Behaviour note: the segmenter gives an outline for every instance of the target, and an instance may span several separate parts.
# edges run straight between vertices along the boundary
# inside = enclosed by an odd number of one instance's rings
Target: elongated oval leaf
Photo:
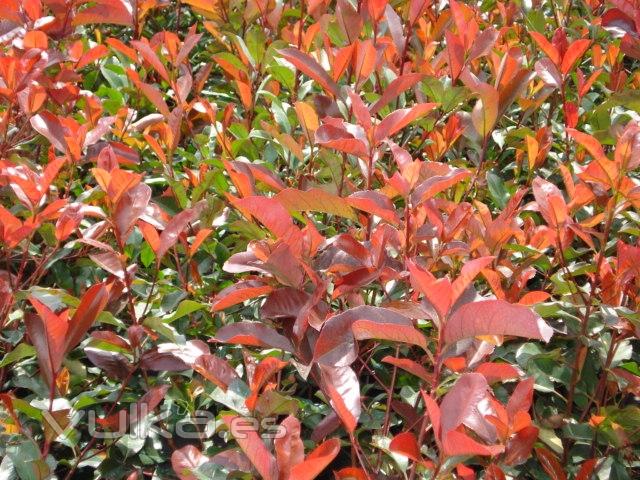
[[[553,333],[552,328],[538,315],[528,307],[516,304],[511,304],[502,300],[484,300],[484,301],[468,303],[458,308],[446,322],[444,333],[444,340],[446,344],[451,344],[463,339],[487,335],[503,335],[523,337],[542,340],[548,342]]]

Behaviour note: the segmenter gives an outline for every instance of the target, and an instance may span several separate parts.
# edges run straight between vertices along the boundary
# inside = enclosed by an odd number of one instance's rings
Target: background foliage
[[[299,1],[265,0],[3,0],[0,10],[0,444],[2,479],[156,478],[373,479],[637,478],[640,429],[638,348],[640,161],[640,6],[635,0],[434,2],[430,0]],[[99,432],[115,431],[121,418],[127,430],[107,439],[90,429],[94,414]],[[275,439],[266,436],[279,424],[285,434]]]

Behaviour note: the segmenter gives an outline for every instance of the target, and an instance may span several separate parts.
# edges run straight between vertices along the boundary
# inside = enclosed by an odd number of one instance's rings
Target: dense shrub
[[[303,1],[227,0],[2,0],[0,16],[0,477],[27,479],[143,478],[304,480],[309,479],[638,478],[640,428],[638,347],[640,266],[640,71],[640,4],[635,0],[435,2],[428,0]]]

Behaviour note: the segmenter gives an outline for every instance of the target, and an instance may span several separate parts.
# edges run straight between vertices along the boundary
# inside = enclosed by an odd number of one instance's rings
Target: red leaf
[[[301,439],[300,434],[301,427],[300,422],[296,417],[290,415],[281,422],[280,426],[284,428],[285,435],[274,439],[274,444],[277,462],[281,478],[287,479],[296,477],[291,477],[292,468],[300,464],[304,461],[304,446]]]
[[[314,356],[315,361],[324,365],[341,366],[350,365],[356,358],[354,334],[352,328],[356,321],[366,320],[369,328],[375,325],[392,328],[403,326],[413,328],[413,322],[408,318],[391,310],[383,308],[370,306],[361,306],[346,311],[332,317],[325,322],[315,345]],[[386,334],[388,329],[378,330],[378,334]]]
[[[279,334],[274,330],[261,323],[244,321],[224,326],[218,330],[214,339],[216,341],[226,343],[234,343],[258,347],[275,348],[290,352],[294,351],[293,345],[287,338]]]
[[[349,90],[348,94],[351,101],[351,109],[356,119],[358,124],[366,131],[364,132],[369,132],[372,126],[371,119],[371,115],[372,115],[360,96]]]
[[[148,223],[142,221],[137,224],[144,238],[152,249],[154,253],[157,252],[160,242],[160,238],[155,227],[154,227]]]
[[[410,108],[399,109],[389,114],[375,127],[374,136],[374,143],[379,143],[386,138],[391,136],[415,120],[431,112],[437,105],[434,103],[420,103],[422,104],[417,104]]]
[[[168,250],[175,244],[179,236],[187,227],[190,223],[197,219],[205,204],[201,202],[190,208],[182,211],[173,217],[171,219],[160,235],[159,247],[156,253],[156,256],[158,260],[163,257]]]
[[[247,281],[239,282],[224,289],[215,296],[212,302],[212,307],[213,311],[218,311],[223,310],[229,307],[253,298],[267,294],[273,291],[273,287],[256,280],[249,280]]]
[[[550,227],[556,227],[565,225],[569,217],[567,204],[560,190],[553,184],[537,176],[533,182],[532,187],[533,193],[542,215],[545,220]]]
[[[164,65],[159,58],[148,42],[139,40],[133,40],[130,42],[141,55],[145,61],[149,63],[154,69],[166,82],[170,83],[169,75]]]
[[[476,87],[480,97],[476,102],[472,111],[471,116],[472,123],[479,136],[483,138],[487,137],[491,132],[495,126],[499,118],[500,97],[497,89],[490,85],[480,82]]]
[[[85,53],[78,61],[75,67],[77,71],[90,63],[91,63],[107,55],[110,52],[104,44],[98,44]]]
[[[468,170],[460,168],[452,168],[447,165],[445,169],[440,167],[445,165],[431,161],[430,165],[434,167],[434,174],[415,187],[415,190],[412,195],[412,201],[416,205],[430,199],[441,192],[470,176],[471,174]]]
[[[484,257],[477,258],[465,263],[462,268],[459,276],[456,278],[452,284],[452,301],[454,304],[481,271],[492,263],[495,257],[491,256],[486,256]]]
[[[504,85],[499,90],[499,112],[501,116],[506,110],[520,95],[534,76],[534,73],[526,69],[521,69]]]
[[[114,24],[128,26],[133,25],[133,18],[130,4],[122,0],[92,0],[93,6],[80,10],[73,18],[72,25],[97,24]]]
[[[385,9],[388,2],[388,0],[367,0],[367,8],[371,19],[374,23],[378,23],[381,19],[384,14]]]
[[[294,225],[290,215],[281,202],[273,198],[254,196],[235,200],[234,205],[240,209],[245,211],[254,217],[275,235],[279,238],[288,237],[297,229]]]
[[[384,323],[362,319],[364,320],[355,320],[352,325],[352,331],[356,340],[376,339],[381,340],[386,340],[394,342],[400,342],[419,346],[425,350],[427,349],[426,340],[424,336],[421,332],[411,325],[403,325]]]
[[[520,373],[519,370],[510,364],[506,363],[490,362],[486,362],[479,365],[475,368],[475,372],[483,375],[489,384],[500,382],[507,380],[511,380],[519,378]]]
[[[492,48],[499,36],[499,32],[493,27],[489,27],[479,33],[470,49],[467,61],[469,62],[474,60],[491,52]]]
[[[425,297],[434,308],[441,321],[446,317],[453,302],[453,291],[452,286],[448,278],[437,279],[429,272],[419,267],[413,261],[409,260],[406,262],[411,278],[411,282],[415,289],[424,294]]]
[[[30,339],[36,350],[41,372],[49,386],[52,385],[60,369],[65,352],[65,344],[68,328],[68,312],[66,311],[58,315],[53,312],[45,305],[33,297],[29,297],[30,302],[36,310],[37,314],[27,314],[25,317],[25,324]]]
[[[47,111],[43,111],[42,113],[32,116],[30,121],[32,128],[42,135],[57,149],[62,152],[67,152],[68,148],[63,127],[58,118],[53,114]]]
[[[421,73],[409,73],[400,76],[393,80],[384,90],[382,95],[370,109],[371,115],[375,115],[378,111],[400,95],[402,93],[415,85],[425,78],[425,75]]]
[[[334,473],[336,480],[370,480],[369,476],[362,469],[353,467],[347,467],[335,472]]]
[[[106,271],[119,278],[124,279],[125,275],[123,266],[121,261],[117,253],[110,251],[106,251],[88,255],[89,258]]]
[[[282,361],[275,357],[265,357],[256,367],[251,379],[251,386],[250,384],[251,394],[246,398],[245,402],[246,406],[251,410],[255,409],[258,398],[258,395],[260,391],[274,375],[288,365],[288,362]]]
[[[64,209],[61,214],[56,223],[55,235],[57,240],[62,241],[66,240],[76,229],[80,224],[84,216],[82,212],[82,208],[80,204],[71,204]]]
[[[171,456],[171,463],[174,471],[180,480],[197,480],[197,477],[192,472],[209,461],[208,457],[202,454],[202,452],[192,445],[187,445],[174,451]]]
[[[546,84],[552,86],[556,88],[560,88],[563,82],[560,73],[557,68],[555,64],[548,58],[544,58],[536,62],[534,67],[537,74],[544,82]]]
[[[511,419],[513,419],[518,412],[528,412],[531,407],[533,399],[533,389],[535,381],[533,377],[530,377],[525,380],[521,381],[516,387],[507,404],[506,409]]]
[[[157,385],[150,388],[135,404],[133,409],[129,409],[131,413],[130,418],[130,424],[134,425],[137,423],[150,413],[163,401],[166,396],[166,394],[170,387],[171,386],[166,384],[164,385]]]
[[[323,68],[309,55],[294,48],[286,48],[279,51],[282,56],[299,70],[313,79],[328,93],[332,93],[334,96],[338,96],[338,86]]]
[[[451,389],[445,396],[440,404],[442,437],[444,441],[448,434],[456,429],[461,425],[465,425],[483,438],[489,440],[495,439],[495,427],[485,420],[479,409],[479,405],[488,398],[488,384],[484,377],[477,373],[465,373],[459,378]]]
[[[472,468],[468,467],[462,463],[456,465],[456,470],[457,476],[456,478],[460,480],[476,480],[475,472]]]
[[[357,424],[361,412],[360,397],[360,386],[355,372],[348,366],[340,366],[336,367],[323,365],[320,365],[321,373],[321,385],[332,407],[349,433],[353,433]]]
[[[591,43],[591,41],[587,39],[580,39],[571,43],[564,56],[560,68],[560,70],[563,75],[567,75],[572,69],[575,63],[582,57],[589,47]]]
[[[231,367],[227,361],[214,355],[205,354],[198,357],[193,365],[193,369],[201,375],[219,387],[226,391],[230,383],[239,377],[235,370]]]
[[[291,470],[291,476],[288,478],[299,480],[314,480],[326,467],[330,465],[340,451],[340,439],[334,438],[324,442],[311,452],[304,461],[304,462],[295,466]]]
[[[119,352],[113,351],[103,350],[91,347],[86,347],[84,351],[88,359],[96,366],[104,370],[107,375],[120,380],[124,380],[131,372],[133,368],[126,356]]]
[[[485,475],[484,480],[506,480],[506,476],[499,466],[493,464],[489,465],[485,471]]]
[[[528,32],[540,48],[549,58],[555,65],[559,67],[561,63],[561,59],[560,54],[556,48],[541,34],[532,30]]]
[[[354,43],[355,47],[355,51],[353,61],[353,69],[357,80],[356,85],[356,90],[358,90],[360,86],[365,80],[369,78],[375,69],[378,61],[382,52],[381,44],[375,45],[372,39],[368,39],[363,41],[357,41]]]
[[[65,351],[67,353],[80,343],[85,334],[93,324],[98,316],[104,309],[109,299],[109,287],[104,283],[100,283],[92,286],[85,292],[81,299],[80,303],[75,312],[68,325],[68,331],[65,340]]]
[[[426,411],[431,422],[432,427],[435,435],[436,441],[439,443],[441,439],[442,428],[441,427],[441,412],[440,408],[436,402],[435,399],[427,395],[424,390],[421,389],[420,392],[423,399]]]
[[[518,303],[522,305],[531,306],[536,304],[541,303],[551,297],[549,293],[541,291],[532,291],[527,293],[521,297]]]
[[[278,480],[278,467],[275,458],[267,448],[256,430],[256,425],[249,419],[245,420],[240,416],[226,415],[221,418],[229,428],[237,443],[262,477],[265,480]]]
[[[428,384],[432,384],[433,380],[433,375],[427,371],[424,367],[410,359],[403,359],[390,356],[387,356],[382,359],[383,362],[388,363],[404,370],[416,376],[424,381]]]
[[[263,318],[273,319],[278,318],[296,318],[307,302],[310,298],[309,294],[299,290],[287,287],[276,290],[268,296],[261,308],[260,312]]]
[[[576,475],[575,480],[589,480],[596,466],[598,461],[595,457],[587,460],[582,464],[580,469]]]
[[[463,339],[486,335],[509,335],[537,339],[548,342],[554,332],[550,326],[528,307],[512,304],[502,300],[485,300],[479,302],[467,303],[456,310],[446,322],[444,334],[444,340],[446,344],[451,344]]]
[[[129,70],[128,74],[129,78],[133,81],[135,85],[147,98],[165,118],[169,118],[171,112],[160,90],[154,86],[143,82],[136,78],[138,74],[134,75]]]
[[[389,198],[377,191],[369,190],[367,191],[358,191],[349,196],[346,200],[348,204],[357,209],[380,217],[393,225],[397,225],[401,222],[392,203]]]
[[[345,233],[337,236],[334,241],[335,247],[343,251],[359,261],[364,265],[370,266],[371,256],[370,250],[366,248],[351,235]]]
[[[445,455],[450,457],[457,456],[492,456],[500,454],[504,451],[504,447],[500,445],[494,445],[488,446],[480,443],[463,433],[454,430],[447,433],[443,441],[443,448]]]
[[[566,480],[566,474],[562,466],[554,454],[547,449],[542,447],[540,447],[535,449],[537,457],[546,473],[550,476],[552,480]]]
[[[342,152],[363,158],[367,158],[369,155],[368,146],[359,139],[355,138],[352,134],[343,129],[331,124],[323,124],[315,131],[315,142],[318,144],[328,148],[333,148]]]
[[[355,219],[354,213],[351,207],[345,199],[321,189],[315,188],[305,191],[291,188],[287,188],[279,192],[275,197],[289,212],[296,212],[307,211],[320,212],[334,215],[338,215],[346,218]]]
[[[419,444],[415,436],[412,432],[404,432],[395,436],[392,440],[389,446],[390,451],[401,454],[414,461],[419,461],[421,457]]]
[[[508,440],[504,459],[504,463],[508,465],[518,465],[525,462],[531,455],[531,452],[538,437],[539,429],[534,426],[528,426],[518,431],[509,441]]]
[[[461,36],[455,34],[448,29],[445,33],[447,47],[446,51],[448,56],[448,60],[451,78],[454,82],[460,75],[464,66],[464,61],[465,47]]]
[[[136,222],[144,213],[148,205],[151,198],[151,188],[145,184],[139,183],[118,196],[118,201],[113,216],[113,220],[115,224],[117,237],[122,245],[126,244]]]

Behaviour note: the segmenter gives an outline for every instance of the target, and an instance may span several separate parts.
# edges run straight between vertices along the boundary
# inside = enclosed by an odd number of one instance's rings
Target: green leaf
[[[19,343],[10,353],[6,354],[0,362],[0,368],[9,365],[25,358],[31,357],[35,357],[36,353],[35,348],[30,345],[23,343]]]
[[[177,310],[170,316],[165,318],[163,322],[170,323],[182,317],[190,314],[197,311],[202,310],[208,308],[205,304],[191,300],[183,300],[178,306]]]
[[[490,171],[486,175],[489,191],[491,196],[493,200],[500,209],[504,209],[509,199],[509,194],[506,188],[504,181],[496,174]]]

